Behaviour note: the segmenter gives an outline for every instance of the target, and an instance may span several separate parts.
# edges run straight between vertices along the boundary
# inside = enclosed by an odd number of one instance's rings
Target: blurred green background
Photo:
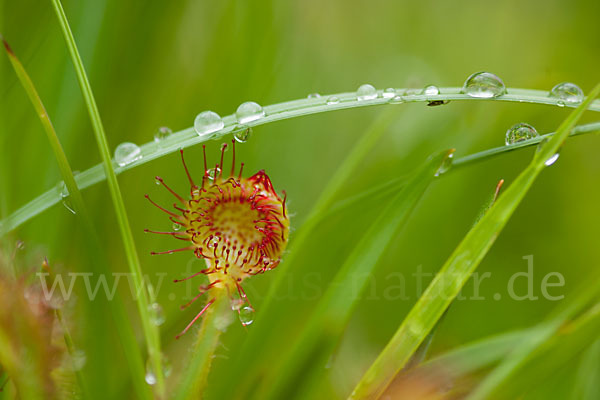
[[[252,100],[264,105],[304,97],[313,92],[324,94],[355,90],[363,82],[379,87],[460,86],[469,74],[483,69],[499,75],[509,87],[548,90],[557,83],[571,80],[587,92],[597,82],[600,57],[597,20],[599,1],[418,1],[143,1],[63,1],[90,79],[112,149],[123,141],[146,143],[162,125],[177,131],[191,126],[197,113],[209,109],[228,116],[243,101]],[[558,303],[549,300],[519,301],[507,298],[507,282],[513,273],[527,270],[525,256],[533,255],[535,294],[539,296],[543,275],[556,270],[565,276],[565,287],[552,289],[551,294],[567,296],[599,263],[600,137],[588,135],[568,141],[558,162],[542,174],[478,270],[492,274],[479,288],[483,301],[456,301],[439,329],[432,350],[434,354],[486,335],[535,324]],[[465,234],[501,177],[509,184],[530,159],[533,149],[508,154],[452,173],[435,182],[381,262],[331,365],[331,380],[323,399],[346,394],[391,336],[416,299],[414,271],[436,272]],[[458,156],[504,144],[505,129],[518,122],[528,122],[540,132],[554,131],[569,111],[540,105],[455,101],[443,107],[427,107],[422,103],[397,105],[395,121],[340,195],[340,199],[407,173],[430,154],[452,146]],[[238,150],[248,174],[265,168],[277,189],[287,191],[293,227],[299,227],[335,170],[356,141],[388,106],[313,115],[261,126]],[[0,1],[0,29],[31,76],[47,108],[74,170],[83,170],[101,161],[75,77],[50,1]],[[165,312],[162,343],[177,376],[192,335],[175,342],[174,336],[194,314],[194,309],[182,313],[178,307],[190,294],[186,286],[171,281],[198,265],[190,253],[154,258],[148,253],[178,247],[177,241],[143,234],[143,228],[169,229],[171,223],[142,197],[146,193],[167,206],[172,198],[153,183],[158,174],[183,194],[188,188],[178,156],[174,154],[127,172],[119,177],[144,272],[154,280],[165,276],[157,297]],[[3,217],[60,181],[58,168],[41,126],[6,57],[0,57],[0,198]],[[295,276],[289,283],[290,295],[283,300],[299,325],[368,223],[376,202],[368,201],[323,221],[302,260],[315,277]],[[23,240],[27,246],[21,261],[33,269],[45,255],[61,271],[82,270],[89,263],[76,218],[62,206],[56,206],[17,229],[7,240]],[[102,183],[84,192],[114,272],[128,271],[106,183]],[[131,389],[120,368],[126,368],[118,352],[109,352],[106,361],[88,360],[87,369],[104,369],[108,397],[128,398]],[[247,331],[237,323],[228,330],[215,363],[214,383],[227,382],[227,358],[234,357]],[[94,336],[77,323],[87,317],[76,299],[69,318],[82,349],[94,345]],[[257,311],[276,270],[248,281],[248,292]],[[197,177],[201,172],[201,149],[198,145],[185,153]],[[396,272],[405,274],[407,300],[393,296]],[[568,371],[561,382],[540,389],[540,398],[569,387]],[[288,341],[296,328],[287,322],[272,328],[281,331],[273,340]],[[126,285],[119,285],[137,328],[137,313]],[[208,156],[216,159],[220,142],[208,143]],[[108,318],[106,324],[107,346],[116,346]],[[528,289],[521,279],[516,292]],[[598,119],[589,112],[583,122]]]

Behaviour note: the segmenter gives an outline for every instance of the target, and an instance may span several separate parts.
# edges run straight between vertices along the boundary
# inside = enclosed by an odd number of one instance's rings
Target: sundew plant
[[[117,1],[1,0],[0,126],[0,399],[287,399],[545,399],[600,400],[600,280],[598,236],[600,98],[596,25],[599,4],[535,1],[527,3],[435,2]]]

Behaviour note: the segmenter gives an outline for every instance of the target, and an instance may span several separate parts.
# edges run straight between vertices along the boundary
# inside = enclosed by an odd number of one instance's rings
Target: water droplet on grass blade
[[[218,131],[224,127],[224,123],[221,117],[216,113],[212,111],[204,111],[196,116],[194,123],[194,128],[196,132],[199,136],[205,136]]]
[[[451,168],[454,154],[450,153],[444,160],[439,168],[435,174],[436,178],[437,177],[445,173]]]
[[[307,98],[310,99],[320,98],[322,96],[318,93],[312,93],[308,95]]]
[[[73,214],[77,214],[71,202],[70,194],[66,185],[64,181],[60,183],[60,190],[61,202],[66,209]]]
[[[545,159],[544,163],[546,166],[550,166],[554,164],[558,159],[560,155],[559,153],[555,153],[546,160]],[[546,137],[539,143],[536,149],[536,152],[540,152],[543,147],[550,139]]]
[[[336,104],[340,103],[340,99],[339,98],[335,96],[332,96],[327,99],[327,104],[331,105],[332,104]]]
[[[154,135],[154,141],[160,146],[162,141],[166,139],[172,134],[172,130],[169,128],[164,126],[159,128],[158,129]]]
[[[241,129],[236,131],[233,135],[235,140],[238,142],[243,143],[247,142],[252,135],[253,131],[251,127],[245,126],[240,126]]]
[[[488,72],[477,72],[468,77],[463,86],[462,92],[472,97],[479,98],[494,98],[502,95],[506,93],[506,88],[502,80],[497,76]]]
[[[141,150],[139,146],[133,143],[127,142],[119,144],[115,150],[114,157],[115,162],[120,166],[125,166],[134,162],[142,158]]]
[[[260,105],[255,102],[250,102],[243,103],[237,108],[236,113],[236,117],[239,123],[245,123],[249,122],[254,121],[263,117],[265,113],[263,109]]]
[[[423,90],[422,94],[430,96],[437,95],[441,94],[440,93],[440,91],[438,87],[434,85],[427,85]]]
[[[388,102],[390,104],[399,104],[404,102],[404,101],[403,97],[399,95],[395,95],[395,96],[389,99]]]
[[[148,358],[146,365],[146,369],[145,380],[147,384],[152,385],[156,385],[157,381],[156,375],[153,366],[152,358]],[[161,353],[161,367],[164,377],[170,376],[172,369],[171,363],[165,355]]]
[[[546,166],[550,166],[554,164],[558,159],[560,155],[559,153],[556,153],[544,162],[544,163]]]
[[[165,321],[165,319],[164,312],[162,307],[159,303],[155,302],[148,306],[149,312],[150,320],[154,325],[158,326],[162,325]]]
[[[251,307],[247,306],[242,308],[239,311],[239,317],[242,324],[242,325],[247,326],[253,323],[254,319],[254,314],[255,310]]]
[[[558,99],[559,100],[557,104],[563,108],[566,104],[577,104],[583,101],[584,95],[582,89],[578,86],[572,83],[568,82],[564,82],[558,84],[552,88],[549,97]]]
[[[386,88],[383,92],[382,94],[384,98],[392,98],[396,95],[396,91],[395,88]]]
[[[534,127],[528,124],[524,123],[519,123],[514,125],[506,131],[505,138],[505,144],[508,145],[531,139],[535,137],[539,136],[538,133]]]
[[[371,100],[377,98],[377,92],[375,88],[371,85],[369,84],[362,84],[358,89],[356,93],[357,97],[357,100],[362,101],[367,100]]]

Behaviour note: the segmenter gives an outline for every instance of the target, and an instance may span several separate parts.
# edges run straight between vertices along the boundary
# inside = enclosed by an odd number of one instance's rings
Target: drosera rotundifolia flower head
[[[289,226],[285,192],[282,197],[277,194],[268,175],[262,169],[247,179],[242,177],[244,163],[236,172],[235,143],[232,139],[232,158],[230,171],[224,173],[224,157],[228,144],[222,144],[220,160],[213,168],[209,168],[204,147],[204,171],[201,182],[196,184],[186,165],[182,149],[181,158],[190,186],[190,197],[186,199],[175,192],[160,177],[156,177],[157,182],[164,186],[180,202],[174,204],[174,211],[169,211],[155,203],[146,196],[154,205],[169,215],[175,229],[171,232],[159,232],[146,229],[146,232],[169,235],[189,243],[181,248],[151,254],[169,254],[181,251],[193,251],[196,257],[204,259],[207,267],[176,283],[204,274],[208,277],[210,283],[199,287],[199,293],[189,302],[181,307],[186,308],[207,292],[213,294],[206,304],[178,337],[185,333],[219,296],[225,295],[230,296],[234,310],[253,310],[241,285],[246,278],[274,269],[280,262],[288,240]]]

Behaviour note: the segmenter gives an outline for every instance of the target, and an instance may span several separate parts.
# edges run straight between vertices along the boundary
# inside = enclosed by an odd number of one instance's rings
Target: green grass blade
[[[143,281],[142,272],[129,222],[116,176],[112,164],[110,152],[98,109],[87,76],[65,13],[59,0],[51,0],[74,65],[77,77],[92,124],[93,129],[102,160],[113,204],[116,214],[128,263],[133,279],[136,290],[141,295],[136,299],[149,356],[157,380],[156,385],[157,391],[162,398],[164,394],[165,386],[161,360],[160,339],[157,328],[150,322],[148,294]]]
[[[430,160],[413,175],[402,190],[396,193],[390,202],[373,222],[337,273],[302,332],[297,342],[292,348],[282,365],[272,370],[277,371],[265,380],[269,382],[267,395],[259,395],[261,399],[293,398],[301,382],[307,381],[307,374],[321,374],[334,346],[341,336],[365,286],[379,260],[429,185],[434,179],[437,172],[453,151],[445,151]]]
[[[490,397],[512,385],[515,381],[514,377],[524,376],[525,366],[543,350],[560,332],[563,327],[572,325],[568,322],[573,319],[592,302],[596,301],[600,292],[600,287],[594,284],[600,278],[600,274],[588,277],[592,285],[580,287],[573,292],[577,294],[570,302],[562,304],[548,316],[544,322],[540,324],[537,334],[519,344],[508,357],[489,374],[485,378],[468,397],[469,400],[482,400]],[[552,364],[551,360],[548,365]]]
[[[600,340],[597,340],[582,357],[577,374],[575,390],[573,392],[572,400],[594,400],[600,398]]]
[[[376,399],[383,393],[394,377],[404,366],[449,305],[460,291],[465,283],[479,264],[539,174],[546,167],[545,162],[556,154],[583,113],[600,92],[600,85],[597,85],[583,103],[569,115],[549,141],[540,148],[529,165],[500,197],[495,204],[469,232],[447,261],[410,312],[388,344],[360,381],[350,397],[352,399]]]
[[[550,377],[555,372],[568,365],[579,355],[598,339],[598,332],[600,332],[600,302],[596,304],[575,320],[564,324],[562,329],[557,330],[550,336],[542,342],[521,362],[515,368],[511,369],[510,374],[491,390],[482,391],[477,389],[474,394],[470,395],[466,399],[509,399],[518,398]]]
[[[88,215],[85,212],[85,207],[81,193],[76,183],[71,167],[42,101],[32,81],[21,63],[5,39],[0,35],[6,52],[19,80],[26,92],[43,126],[45,132],[58,164],[61,175],[68,190],[73,207],[75,211]]]
[[[537,334],[537,327],[529,329],[514,331],[488,337],[484,339],[473,342],[433,358],[421,364],[418,368],[422,370],[431,370],[442,369],[453,378],[458,378],[475,372],[500,361],[516,347],[520,343],[529,337]]]
[[[384,98],[380,91],[377,99],[365,101],[357,101],[355,91],[324,96],[317,99],[301,99],[265,106],[266,117],[248,123],[247,125],[253,127],[262,125],[277,121],[318,113],[369,106],[388,105],[388,99]],[[154,141],[141,145],[141,158],[133,163],[120,167],[115,167],[115,173],[118,174],[174,152],[206,141],[210,139],[220,139],[238,128],[236,116],[232,114],[223,118],[225,126],[211,137],[201,137],[196,134],[193,128],[188,128],[175,133],[159,147]],[[441,94],[433,97],[437,100],[486,101],[503,101],[523,103],[531,103],[558,106],[560,100],[549,96],[549,92],[537,90],[508,88],[508,93],[495,99],[484,99],[471,97],[461,92],[462,88],[453,87],[441,88]],[[52,190],[41,195],[17,210],[0,222],[0,234],[10,231],[60,201],[60,193]],[[81,190],[107,179],[102,165],[96,165],[83,172],[77,181]],[[532,145],[536,143],[536,139],[524,143],[493,149],[488,153],[479,154],[477,160],[472,160],[469,155],[463,160],[456,160],[456,164],[474,161],[504,152]],[[413,92],[408,89],[398,88],[397,93],[405,93],[402,97],[404,103],[419,102],[428,102],[435,99],[431,96]],[[336,96],[341,99],[339,104],[327,105],[324,99],[331,96]],[[588,110],[600,112],[600,101],[593,101]],[[574,107],[571,103],[567,107]],[[599,130],[597,125],[594,129]]]

